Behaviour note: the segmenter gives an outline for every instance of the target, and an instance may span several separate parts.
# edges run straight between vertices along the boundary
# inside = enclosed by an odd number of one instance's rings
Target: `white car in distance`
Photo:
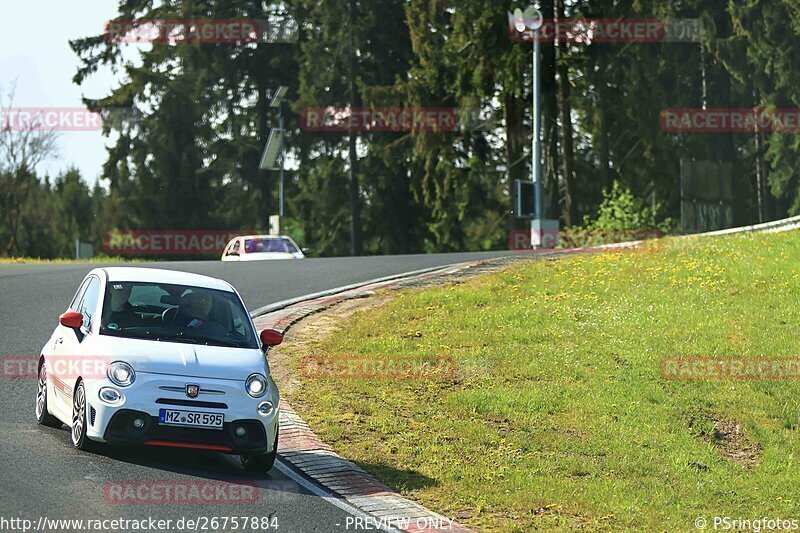
[[[73,445],[84,450],[96,443],[190,448],[240,455],[244,470],[264,473],[272,468],[277,451],[279,395],[266,358],[268,347],[281,343],[283,335],[272,329],[263,330],[259,336],[238,292],[225,281],[195,274],[158,269],[117,267],[93,269],[85,278],[40,355],[35,414],[40,424],[56,427],[69,426]]]
[[[305,258],[305,254],[289,236],[281,235],[251,235],[237,237],[231,240],[226,246],[221,257],[221,261],[247,261],[280,260],[301,259]]]

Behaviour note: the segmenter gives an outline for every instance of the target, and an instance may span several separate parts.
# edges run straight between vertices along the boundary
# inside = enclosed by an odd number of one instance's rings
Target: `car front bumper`
[[[106,442],[113,444],[133,445],[142,444],[160,446],[173,446],[211,450],[232,453],[239,453],[271,451],[272,442],[268,441],[266,429],[260,420],[238,420],[223,423],[223,430],[159,425],[159,416],[151,416],[146,413],[122,408],[114,414],[107,427],[103,437]],[[137,419],[143,420],[146,424],[140,429],[134,428],[133,421]],[[242,438],[235,435],[235,429],[242,427],[246,433]]]
[[[115,387],[125,398],[113,406],[100,399],[99,392],[102,387],[113,386],[107,379],[86,381],[87,405],[87,436],[96,441],[127,445],[172,446],[213,450],[230,453],[256,453],[273,451],[278,429],[279,396],[274,381],[268,376],[269,390],[260,398],[251,398],[244,389],[244,381],[172,376],[139,372],[134,383],[128,387]],[[173,409],[209,413],[223,413],[223,429],[213,429],[164,425],[159,423],[160,409]],[[183,391],[187,384],[199,385],[201,393],[195,398],[189,398]],[[259,413],[256,407],[265,400],[272,404],[272,411],[266,416]],[[137,429],[133,423],[137,418],[145,423]],[[246,434],[240,438],[235,432],[240,426]]]

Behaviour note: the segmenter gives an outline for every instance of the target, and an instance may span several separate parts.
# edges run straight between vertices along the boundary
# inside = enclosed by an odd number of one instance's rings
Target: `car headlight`
[[[263,375],[255,373],[257,374],[252,374],[247,378],[245,387],[249,396],[256,398],[263,396],[267,392],[268,386],[267,379]]]
[[[108,377],[116,385],[123,387],[131,385],[135,380],[135,371],[130,365],[124,362],[118,361],[111,364],[108,370]]]
[[[272,413],[273,409],[273,404],[269,401],[262,401],[257,408],[258,413],[262,416],[268,416]]]
[[[119,391],[112,387],[102,387],[99,391],[99,398],[105,403],[112,405],[116,405],[120,404],[124,401],[124,397],[122,395]]]

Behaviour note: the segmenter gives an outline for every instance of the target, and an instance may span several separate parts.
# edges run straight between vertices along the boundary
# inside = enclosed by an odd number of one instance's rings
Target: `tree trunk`
[[[525,100],[515,95],[513,90],[509,88],[505,91],[504,102],[504,114],[506,133],[505,150],[510,203],[509,210],[510,214],[508,224],[508,232],[518,229],[519,219],[516,210],[516,180],[529,179],[526,172],[525,155],[524,148],[527,144],[527,136],[522,123],[522,119],[526,106]]]
[[[568,54],[566,42],[558,41],[557,46],[558,95],[559,117],[561,124],[561,143],[564,178],[564,219],[566,227],[577,224],[577,212],[575,199],[574,151],[572,126],[571,122],[570,89],[568,74],[568,69],[564,59]],[[556,0],[556,16],[558,20],[564,18],[564,0]]]
[[[349,190],[350,212],[350,233],[351,241],[350,252],[352,256],[362,255],[362,243],[360,219],[359,186],[356,170],[357,161],[356,144],[356,132],[351,128],[349,132]],[[353,31],[355,22],[355,0],[349,0],[349,30],[348,35],[349,57],[349,97],[351,110],[355,110],[357,106],[356,85],[356,60]]]
[[[541,41],[541,63],[542,69],[541,76],[541,83],[543,142],[543,195],[544,199],[542,203],[543,217],[550,219],[559,218],[560,211],[559,202],[559,182],[558,131],[558,102],[556,76],[556,56],[555,43]],[[545,20],[555,16],[555,8],[553,0],[544,0],[541,4],[541,11]]]

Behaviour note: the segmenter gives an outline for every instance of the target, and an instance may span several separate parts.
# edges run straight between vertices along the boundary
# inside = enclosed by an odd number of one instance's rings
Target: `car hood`
[[[98,348],[102,353],[109,354],[112,361],[124,361],[131,365],[136,372],[154,373],[218,379],[245,380],[251,374],[257,372],[262,374],[268,372],[264,355],[259,349],[211,346],[174,342],[145,340],[106,336],[100,336],[103,340]]]

